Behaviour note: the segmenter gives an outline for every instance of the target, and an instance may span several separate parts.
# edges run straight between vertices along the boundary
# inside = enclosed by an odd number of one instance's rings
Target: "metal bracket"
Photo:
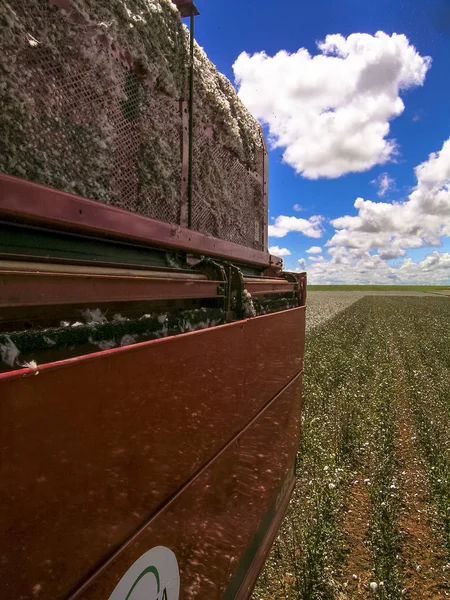
[[[278,266],[274,265],[269,266],[271,267],[266,268],[263,272],[264,277],[268,277],[273,278],[280,277],[282,274],[282,268]]]
[[[193,2],[193,0],[172,0],[177,7],[182,17],[198,16],[200,14],[197,8]]]
[[[227,307],[226,319],[228,322],[256,316],[256,313],[251,295],[245,288],[245,283],[242,271],[232,263],[227,262],[223,264],[227,270],[228,274]]]
[[[217,296],[219,299],[219,307],[227,311],[227,278],[225,268],[219,263],[207,258],[205,258],[195,265],[195,269],[203,273],[208,279],[222,282],[218,287],[217,292]]]
[[[306,305],[307,293],[307,274],[306,272],[302,272],[297,275],[297,279],[299,284],[300,304],[302,306]]]
[[[200,262],[196,264],[195,269],[200,271],[208,277],[208,279],[224,281],[225,283],[227,280],[226,273],[224,267],[219,263],[208,258],[203,258]]]
[[[283,272],[283,277],[289,281],[296,284],[295,288],[295,292],[298,299],[298,305],[302,306],[306,305],[307,285],[307,273],[305,272],[297,273]]]
[[[243,318],[244,314],[243,298],[244,292],[244,280],[242,272],[236,266],[229,262],[225,262],[224,265],[226,267],[228,276],[227,301],[227,307],[226,318],[227,322],[235,320],[239,320]]]
[[[294,296],[297,298],[298,306],[302,306],[302,299],[301,295],[300,290],[299,280],[296,274],[284,271],[281,274],[282,278],[292,283],[294,283]]]
[[[240,268],[229,262],[218,263],[210,259],[204,259],[195,265],[195,269],[199,270],[203,273],[210,279],[219,280],[223,282],[218,289],[218,296],[223,296],[223,307],[225,311],[225,318],[226,322],[231,322],[256,316],[256,313],[251,295],[245,288],[245,283],[244,276]]]

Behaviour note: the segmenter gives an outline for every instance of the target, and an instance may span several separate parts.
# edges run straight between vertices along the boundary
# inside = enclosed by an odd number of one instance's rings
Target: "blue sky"
[[[269,143],[269,203],[271,224],[280,216],[292,218],[278,223],[289,230],[271,229],[278,236],[269,238],[269,246],[288,250],[290,254],[283,257],[288,269],[307,268],[311,282],[353,282],[450,283],[450,195],[448,188],[450,173],[450,145],[443,147],[450,136],[450,0],[379,0],[367,3],[360,0],[317,0],[313,3],[301,3],[295,0],[229,0],[225,2],[196,0],[201,15],[196,19],[196,39],[217,66],[235,85],[248,108],[264,125],[266,136],[279,140],[279,148]],[[356,132],[360,148],[367,150],[363,161],[352,156],[348,163],[341,161],[347,139]],[[343,124],[333,139],[320,115],[324,106]],[[343,50],[337,53],[319,49],[317,43],[339,33]],[[371,69],[369,88],[361,92],[357,80],[366,67]],[[302,47],[309,52],[312,68],[292,58]],[[275,87],[269,72],[280,65],[285,75]],[[317,87],[316,76],[330,87],[325,100]],[[308,236],[307,221],[316,214],[321,222],[311,226],[315,237]],[[348,82],[349,98],[338,82],[339,76]],[[357,197],[380,204],[361,203],[359,210],[353,206]],[[418,181],[414,168],[424,163],[422,180]],[[282,49],[288,53],[282,62],[273,59]],[[383,195],[379,195],[381,180],[389,184]],[[389,125],[387,135],[379,134],[379,127]],[[368,49],[353,61],[361,45]],[[336,55],[344,71],[335,71]],[[265,58],[258,61],[255,55],[265,51]],[[368,65],[377,52],[375,67]],[[392,38],[393,34],[403,34],[406,39]],[[317,254],[306,253],[312,247],[316,247]],[[430,163],[429,153],[438,153]],[[375,39],[379,30],[386,36]],[[247,60],[237,58],[247,52]],[[403,203],[395,209],[392,202]],[[418,188],[415,198],[409,196]],[[354,220],[341,220],[348,215]],[[354,34],[370,34],[363,38]]]

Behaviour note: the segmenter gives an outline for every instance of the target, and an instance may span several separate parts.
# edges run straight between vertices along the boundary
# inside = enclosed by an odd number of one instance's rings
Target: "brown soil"
[[[398,380],[397,408],[399,424],[399,434],[397,452],[397,457],[399,468],[399,486],[403,494],[399,526],[402,536],[402,549],[400,559],[401,578],[404,583],[404,597],[416,600],[440,600],[450,595],[450,572],[445,570],[449,560],[444,543],[443,537],[439,534],[441,527],[430,493],[424,462],[416,438],[403,378],[403,368],[399,355],[395,352],[393,357],[397,365]]]
[[[340,596],[342,600],[357,598],[363,599],[372,597],[367,588],[371,580],[371,558],[370,553],[366,545],[368,540],[371,511],[369,491],[364,481],[365,475],[360,472],[355,478],[347,499],[343,525],[344,537],[344,542],[347,549],[347,556],[339,577],[342,590]]]
[[[442,529],[430,492],[424,461],[416,437],[404,381],[404,371],[399,353],[392,345],[391,350],[397,376],[397,415],[399,430],[396,453],[398,468],[398,486],[402,493],[402,502],[398,526],[401,533],[402,550],[399,559],[400,579],[403,585],[402,597],[412,600],[441,600],[450,596],[450,558],[446,549],[443,537],[440,533]],[[344,539],[348,554],[338,579],[341,589],[339,596],[340,600],[366,600],[375,596],[368,588],[372,575],[372,559],[367,545],[371,516],[371,508],[369,490],[364,483],[364,473],[358,473],[349,493],[343,524]]]

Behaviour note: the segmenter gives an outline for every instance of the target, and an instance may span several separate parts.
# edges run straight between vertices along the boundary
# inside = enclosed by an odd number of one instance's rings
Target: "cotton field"
[[[307,332],[327,321],[340,312],[364,296],[364,294],[359,292],[341,292],[325,291],[315,292],[308,292],[307,305],[307,311],[306,328]]]
[[[365,295],[358,292],[310,292],[308,296],[307,337],[304,376],[302,436],[297,463],[297,486],[281,531],[253,596],[254,600],[322,599],[336,600],[380,598],[386,600],[405,598],[425,600],[450,597],[450,330],[450,298],[434,296]]]

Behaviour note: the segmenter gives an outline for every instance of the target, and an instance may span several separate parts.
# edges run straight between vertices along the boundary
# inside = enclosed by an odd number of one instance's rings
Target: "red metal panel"
[[[294,476],[293,476],[288,488],[282,497],[278,501],[277,511],[265,536],[249,568],[237,594],[235,600],[246,600],[250,597],[259,575],[263,567],[269,553],[271,547],[279,531],[280,526],[284,517],[293,493],[296,481]],[[301,390],[298,391],[298,397],[300,401]],[[300,424],[296,421],[298,423],[300,431]],[[298,442],[295,446],[298,447]]]
[[[221,600],[231,578],[271,504],[276,504],[275,519],[283,514],[286,504],[287,494],[280,489],[281,482],[292,468],[298,445],[300,427],[301,377],[298,377],[256,418],[236,440],[231,443],[176,497],[140,531],[97,573],[96,572],[70,600],[92,600],[107,599],[122,575],[136,559],[153,546],[162,545],[173,549],[179,562],[181,583],[180,600]],[[238,596],[240,600],[247,599],[266,555],[258,552],[246,578]],[[271,529],[262,550],[267,552],[274,537]],[[277,503],[276,497],[278,490],[281,497]],[[288,494],[293,486],[288,486]]]
[[[279,263],[280,259],[267,253],[228,242],[187,229],[159,221],[51,188],[0,173],[0,216],[38,223],[48,227],[52,225],[56,227],[136,241],[150,245],[171,248],[263,266]]]
[[[305,308],[298,308],[202,331],[103,352],[42,367],[35,371],[27,369],[0,376],[0,457],[1,539],[5,540],[8,553],[0,566],[0,581],[9,583],[1,597],[7,600],[30,597],[31,586],[38,582],[52,594],[40,598],[62,598],[94,565],[126,540],[182,485],[254,417],[302,368]],[[273,452],[273,440],[263,436],[268,451]],[[254,455],[249,451],[247,458],[250,468]]]
[[[91,275],[71,273],[47,273],[27,271],[8,271],[0,270],[0,307],[88,303],[98,304],[104,302],[181,299],[196,298],[216,298],[218,287],[222,282],[209,280],[191,279],[152,278],[135,276],[103,275]]]

